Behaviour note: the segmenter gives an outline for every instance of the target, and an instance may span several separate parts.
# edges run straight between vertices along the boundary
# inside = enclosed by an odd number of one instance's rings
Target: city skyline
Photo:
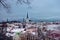
[[[17,19],[21,19],[26,18],[26,15],[28,11],[29,17],[33,19],[33,18],[36,19],[48,19],[53,18],[51,19],[55,18],[56,20],[56,18],[60,19],[60,3],[59,2],[60,0],[33,0],[31,4],[30,3],[31,8],[29,7],[28,9],[27,5],[23,4],[23,5],[18,4],[17,6],[15,3],[17,1],[15,0],[12,1],[16,1],[14,2],[13,2],[10,0],[7,1],[10,2],[11,6],[12,6],[11,10],[12,12],[10,14],[5,12],[5,11],[2,7],[2,11],[1,9],[0,14],[1,12],[0,17],[1,20],[0,21],[5,20],[8,18],[8,19],[12,20]],[[4,13],[5,13],[5,14],[4,15]]]

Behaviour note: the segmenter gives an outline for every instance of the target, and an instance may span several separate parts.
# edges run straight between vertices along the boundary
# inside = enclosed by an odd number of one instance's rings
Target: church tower
[[[27,11],[26,22],[27,23],[29,23],[29,18],[28,13]]]

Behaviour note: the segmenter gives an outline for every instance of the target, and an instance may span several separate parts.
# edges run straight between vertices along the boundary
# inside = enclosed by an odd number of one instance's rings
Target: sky
[[[24,4],[23,5],[19,4],[16,4],[16,0],[11,1],[13,0],[8,0],[9,1],[7,2],[11,4],[11,13],[6,13],[6,10],[4,8],[0,8],[1,9],[0,12],[0,21],[3,21],[7,19],[8,18],[10,20],[17,20],[21,19],[26,18],[27,13],[28,11],[29,17],[29,18],[36,19],[48,19],[53,18],[57,19],[55,18],[60,18],[60,0],[31,0],[31,4],[29,5],[32,6],[28,8],[28,5]]]

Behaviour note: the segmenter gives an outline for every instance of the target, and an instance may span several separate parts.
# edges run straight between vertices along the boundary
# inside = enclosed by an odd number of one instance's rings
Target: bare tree
[[[0,5],[4,6],[3,7],[8,9],[9,7],[8,2],[7,4],[6,0],[0,0]]]
[[[17,2],[19,2],[21,4],[26,3],[24,4],[30,5],[31,4],[30,0],[17,0]]]
[[[33,0],[17,0],[18,3],[23,4],[25,4],[29,7],[27,8],[31,8],[31,5],[30,5]]]
[[[6,1],[8,0],[0,0],[0,8],[3,7],[7,12],[10,11],[11,4],[10,6],[9,3]]]
[[[0,0],[0,5],[1,5],[5,8],[9,8],[9,6],[7,2],[6,1],[8,0]],[[23,3],[29,5],[31,4],[31,1],[29,0],[17,0],[18,3],[23,4]]]
[[[0,0],[0,8],[2,6],[6,11],[6,8],[8,12],[9,10],[10,12],[11,6],[7,1],[8,0]],[[30,3],[31,5],[31,0],[17,0],[17,2],[21,4],[22,6],[22,4],[26,4],[27,6],[31,8]]]

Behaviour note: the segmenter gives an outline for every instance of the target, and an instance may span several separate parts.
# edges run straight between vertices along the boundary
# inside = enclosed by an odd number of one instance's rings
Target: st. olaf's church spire
[[[29,21],[28,11],[27,13],[26,20],[27,24]]]
[[[27,20],[29,18],[28,13],[27,11],[27,18],[26,16]]]

